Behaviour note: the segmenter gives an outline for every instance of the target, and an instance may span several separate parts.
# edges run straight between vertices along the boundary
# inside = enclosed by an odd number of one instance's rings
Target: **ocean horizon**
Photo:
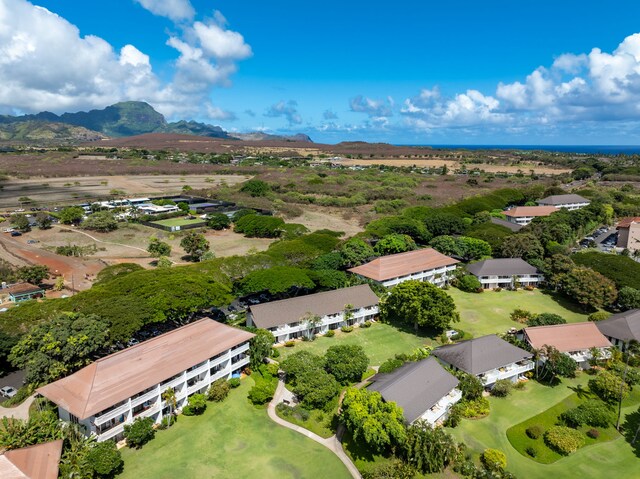
[[[510,145],[488,144],[484,145],[444,144],[432,144],[414,145],[404,144],[399,146],[430,147],[437,149],[488,150],[524,150],[528,151],[537,150],[552,152],[586,154],[602,154],[613,155],[622,154],[629,155],[640,154],[640,145]]]

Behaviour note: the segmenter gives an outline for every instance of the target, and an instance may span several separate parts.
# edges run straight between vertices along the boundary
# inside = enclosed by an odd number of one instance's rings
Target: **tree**
[[[527,326],[531,327],[538,326],[546,326],[553,325],[566,324],[566,320],[560,316],[556,314],[552,313],[543,313],[536,315],[527,320]]]
[[[482,397],[482,393],[484,392],[484,386],[481,380],[475,376],[461,371],[459,371],[455,374],[459,381],[458,387],[462,393],[462,398],[466,401],[473,401]]]
[[[615,285],[612,281],[600,274],[586,267],[576,267],[564,276],[561,289],[569,296],[583,306],[598,309],[611,305],[616,300],[617,292]]]
[[[112,213],[108,211],[100,211],[90,215],[83,221],[82,226],[83,228],[100,232],[108,232],[116,230],[118,227],[118,222]]]
[[[313,339],[316,333],[316,329],[322,324],[322,319],[319,315],[311,313],[312,312],[308,312],[301,318],[300,322],[304,324],[305,330],[304,335],[309,339]]]
[[[500,256],[508,258],[521,258],[527,261],[534,259],[541,259],[544,255],[544,249],[537,237],[529,233],[521,233],[509,236],[504,239],[500,251]]]
[[[259,197],[266,196],[271,190],[269,184],[261,180],[256,179],[252,179],[242,184],[240,191],[248,194],[253,197]]]
[[[640,308],[640,290],[626,286],[624,286],[619,290],[618,295],[618,299],[617,301],[620,308],[624,311],[632,309],[636,309]]]
[[[278,295],[292,292],[296,293],[301,290],[311,290],[316,286],[304,269],[297,268],[286,266],[276,266],[276,267],[265,269],[260,269],[249,273],[236,283],[236,290],[241,295],[246,295],[264,292],[268,292],[273,295]]]
[[[260,365],[264,364],[264,360],[269,357],[275,340],[274,335],[269,331],[265,329],[259,329],[255,331],[255,336],[251,338],[249,351],[250,359],[250,365],[253,370],[257,370]]]
[[[225,214],[221,213],[214,213],[216,214],[209,215],[207,219],[207,226],[214,230],[222,230],[230,227],[231,223],[231,219]]]
[[[154,422],[152,417],[147,417],[135,419],[133,423],[124,425],[124,436],[127,442],[128,447],[138,449],[155,437],[155,431],[153,427]]]
[[[181,239],[180,245],[191,258],[196,261],[199,261],[205,252],[209,251],[210,245],[204,235],[196,232],[190,232]]]
[[[323,409],[327,403],[337,396],[340,391],[340,384],[336,381],[335,377],[322,369],[316,370],[307,370],[297,377],[293,391],[301,400],[303,406],[312,409]]]
[[[445,291],[430,283],[412,280],[403,282],[394,287],[387,298],[380,303],[380,318],[385,321],[412,324],[416,330],[420,327],[432,328],[438,330],[447,329],[451,323],[459,321],[459,316],[454,301]]]
[[[243,216],[235,222],[235,232],[244,234],[247,237],[272,238],[277,238],[282,234],[285,224],[283,219],[271,216],[268,216],[253,214]]]
[[[574,377],[578,366],[575,360],[574,360],[567,355],[562,353],[552,346],[545,345],[539,350],[533,352],[537,359],[542,358],[544,362],[541,370],[538,370],[538,375],[542,380],[547,378],[551,381],[554,380],[557,376],[566,377]]]
[[[466,225],[462,218],[456,214],[440,212],[433,210],[424,220],[424,224],[426,228],[431,234],[434,237],[444,235],[456,235],[464,233]]]
[[[171,247],[168,243],[160,241],[158,238],[152,237],[149,243],[147,250],[152,256],[158,258],[164,256],[169,256],[171,252]]]
[[[453,437],[446,432],[443,428],[434,428],[428,423],[424,421],[418,421],[407,427],[406,438],[402,446],[402,455],[407,463],[411,464],[419,471],[426,474],[432,474],[441,472],[450,464],[454,462],[458,451],[457,445]]]
[[[355,383],[360,381],[369,364],[369,359],[361,345],[334,345],[329,348],[325,354],[325,369],[336,378],[339,383],[344,384]]]
[[[20,280],[31,283],[37,285],[41,284],[44,280],[48,278],[50,274],[49,267],[45,265],[38,265],[34,266],[28,266],[20,267],[17,271],[18,276]]]
[[[624,399],[629,393],[629,387],[621,377],[610,371],[604,370],[599,372],[595,378],[588,380],[589,389],[604,401],[610,403],[617,401],[621,397]]]
[[[199,415],[203,414],[207,407],[207,398],[205,394],[199,393],[195,393],[188,397],[187,405],[183,409],[183,414],[189,416],[195,415]]]
[[[545,275],[545,280],[552,288],[559,289],[566,274],[575,268],[575,264],[571,258],[562,254],[555,254],[545,260],[542,268]]]
[[[387,451],[391,448],[403,444],[406,434],[402,409],[394,402],[385,402],[379,392],[362,389],[348,388],[344,395],[341,416],[346,428],[356,441],[362,440],[373,453],[382,453]]]
[[[80,223],[85,215],[85,212],[83,208],[75,206],[63,208],[59,213],[58,216],[61,223],[66,224],[72,224],[76,225]]]
[[[342,264],[344,268],[349,268],[360,265],[374,257],[375,257],[375,253],[372,247],[361,239],[357,238],[353,238],[343,243],[339,249],[342,259]]]
[[[93,445],[89,450],[87,459],[98,478],[105,479],[113,477],[122,470],[124,463],[122,459],[120,451],[118,450],[114,441],[105,441]]]
[[[447,235],[444,235],[433,238],[430,242],[430,246],[437,250],[439,252],[446,255],[458,255],[459,252],[458,247],[458,243],[454,237]]]
[[[55,413],[49,410],[44,410],[46,411],[30,413],[27,421],[10,417],[4,417],[0,418],[0,447],[7,449],[16,449],[63,438],[63,432],[60,421]]]
[[[177,398],[176,394],[175,389],[170,387],[163,392],[161,396],[162,399],[166,404],[168,408],[168,413],[167,417],[170,419],[167,422],[167,426],[170,427],[172,423],[171,418],[174,412],[177,407]]]
[[[185,202],[178,202],[176,206],[180,209],[179,210],[185,213],[188,213],[190,208],[189,209],[189,204]]]
[[[476,276],[468,274],[459,279],[458,288],[463,291],[470,292],[478,292],[482,290],[482,285],[480,281]]]
[[[50,228],[52,223],[52,221],[51,217],[48,212],[40,211],[35,216],[36,223],[40,229],[45,230]]]
[[[207,398],[209,401],[220,402],[224,400],[228,395],[230,391],[231,387],[229,381],[225,378],[220,378],[212,383],[207,393]]]
[[[156,262],[156,266],[159,268],[170,268],[173,264],[173,262],[166,256],[160,256]]]
[[[417,249],[415,241],[410,236],[402,234],[392,234],[384,237],[377,242],[374,249],[375,253],[379,255],[386,255],[400,253]]]
[[[323,369],[325,364],[325,358],[314,354],[305,350],[298,351],[289,356],[280,363],[280,368],[287,374],[287,382],[297,383],[298,378],[303,376],[308,372],[316,372]]]
[[[28,218],[23,214],[15,214],[11,216],[11,222],[14,227],[19,230],[23,232],[27,232],[31,230],[31,227]]]
[[[483,258],[484,257],[490,257],[492,254],[492,248],[490,244],[484,240],[463,236],[458,238],[457,237],[458,251],[458,255],[462,257],[465,261],[469,261]]]
[[[88,364],[93,358],[96,352],[107,346],[108,342],[108,324],[96,315],[85,315],[77,313],[63,313],[58,316],[33,328],[29,333],[23,336],[13,348],[9,357],[12,364],[20,369],[27,368],[26,381],[31,384],[41,384],[51,382]]]

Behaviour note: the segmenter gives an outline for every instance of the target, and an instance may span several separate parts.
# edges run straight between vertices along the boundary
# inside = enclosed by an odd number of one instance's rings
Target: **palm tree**
[[[620,428],[621,412],[623,396],[623,390],[629,365],[629,361],[630,357],[640,353],[640,344],[638,341],[631,339],[627,344],[626,349],[627,357],[626,355],[625,367],[620,385],[620,390],[618,400],[618,412],[616,424],[616,428],[619,432]]]
[[[171,418],[173,412],[177,407],[177,399],[175,391],[173,388],[169,388],[162,393],[162,398],[166,403],[169,408],[169,412],[168,417]],[[168,420],[167,428],[171,425],[171,419]]]

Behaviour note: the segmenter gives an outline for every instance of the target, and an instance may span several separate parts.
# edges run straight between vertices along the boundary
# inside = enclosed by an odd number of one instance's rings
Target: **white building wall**
[[[382,285],[389,288],[406,281],[412,280],[425,281],[435,285],[441,287],[447,284],[450,278],[457,267],[456,265],[449,265],[451,266],[446,266],[423,271],[386,280],[381,282]]]

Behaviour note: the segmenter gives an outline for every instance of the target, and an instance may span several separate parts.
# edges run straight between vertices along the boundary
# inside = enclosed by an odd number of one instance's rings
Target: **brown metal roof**
[[[38,389],[39,393],[79,418],[84,419],[104,410],[203,361],[251,339],[254,334],[216,322],[208,318],[200,320],[100,359],[71,375]]]
[[[29,283],[20,283],[9,286],[1,291],[2,293],[11,294],[21,294],[34,293],[38,292],[43,291],[43,288],[34,285]]]
[[[316,314],[320,316],[339,313],[345,309],[345,305],[349,304],[355,308],[367,307],[379,304],[379,299],[367,284],[345,288],[283,300],[250,306],[250,309],[254,324],[258,327],[264,329],[300,321],[308,313]]]
[[[350,272],[378,281],[382,281],[398,277],[446,266],[454,265],[459,261],[444,255],[432,248],[426,248],[413,251],[385,256],[378,258],[363,265],[349,269]]]
[[[548,216],[555,212],[559,211],[559,208],[552,206],[518,206],[502,212],[504,214],[508,217],[533,217]]]
[[[620,220],[616,226],[618,228],[627,228],[633,223],[640,223],[640,217],[625,217]]]
[[[582,322],[578,323],[545,326],[541,326],[524,328],[525,339],[530,343],[533,348],[538,349],[545,345],[554,347],[561,352],[577,351],[589,349],[593,347],[599,348],[613,346],[600,331],[594,322]]]
[[[57,479],[59,463],[63,444],[63,439],[50,442],[13,450],[7,451],[0,457],[0,476],[4,479]]]

